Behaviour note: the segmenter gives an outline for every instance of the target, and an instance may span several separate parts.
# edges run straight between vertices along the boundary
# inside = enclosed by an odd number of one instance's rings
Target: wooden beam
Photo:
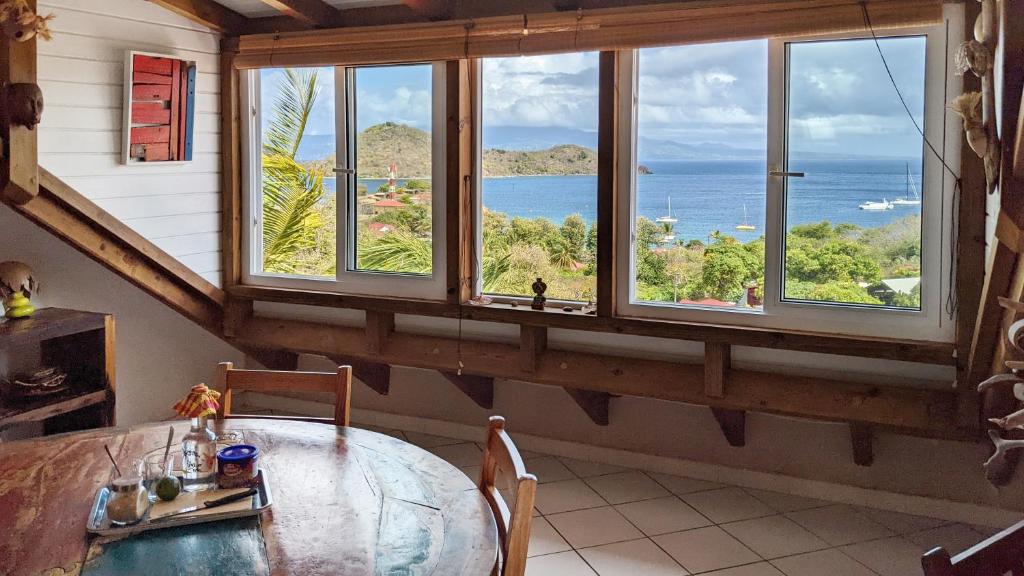
[[[366,345],[367,351],[371,354],[380,354],[384,351],[390,336],[394,331],[395,325],[395,317],[393,313],[368,310],[366,312]]]
[[[0,110],[0,188],[0,198],[18,204],[24,204],[37,196],[39,188],[38,161],[38,130],[11,124],[5,113]],[[26,41],[20,42],[8,38],[7,34],[3,32],[0,36],[0,99],[2,99],[4,90],[9,84],[37,84],[37,40],[35,36]],[[26,0],[28,6],[33,12],[36,8],[36,0]]]
[[[225,336],[230,337],[237,336],[242,327],[253,317],[254,304],[252,300],[237,297],[229,295],[225,301],[224,308],[223,332]]]
[[[615,51],[605,51],[600,53],[599,64],[598,184],[597,222],[596,303],[598,316],[607,318],[614,316],[616,307],[616,265],[617,193],[616,176],[618,164],[617,160],[618,102],[618,57]]]
[[[604,354],[548,349],[534,373],[521,370],[519,343],[493,342],[397,332],[392,334],[382,355],[370,355],[366,350],[364,330],[359,327],[329,326],[313,322],[255,317],[235,341],[316,354],[360,358],[382,363],[451,372],[457,371],[461,357],[465,373],[549,385],[726,408],[797,416],[828,421],[861,422],[897,432],[940,438],[977,438],[978,430],[959,429],[954,425],[956,393],[946,390],[907,388],[899,378],[880,378],[870,384],[811,377],[733,369],[725,398],[708,398],[705,394],[703,365]]]
[[[609,426],[609,406],[612,395],[606,392],[597,392],[580,389],[566,388],[565,390],[569,395],[594,423],[600,426]]]
[[[704,363],[705,373],[705,392],[707,396],[720,398],[725,396],[725,385],[728,373],[731,368],[731,346],[725,343],[709,342],[705,344],[705,359]]]
[[[224,38],[221,42],[220,69],[220,81],[221,131],[220,135],[221,155],[221,237],[222,287],[227,288],[240,284],[242,255],[244,251],[241,243],[242,231],[241,215],[242,211],[241,145],[239,76],[240,72],[233,67],[234,58],[237,53],[237,38]]]
[[[468,301],[473,297],[474,251],[475,241],[474,230],[473,189],[474,180],[473,175],[474,137],[471,85],[471,75],[475,73],[475,66],[464,60],[446,62],[445,87],[446,141],[447,158],[455,160],[446,162],[446,246],[447,303],[458,304]]]
[[[391,369],[390,365],[351,358],[337,357],[333,357],[330,359],[339,365],[347,365],[352,367],[354,377],[361,381],[370,388],[381,395],[388,395],[390,388],[390,379]]]
[[[851,444],[854,462],[858,465],[863,466],[871,466],[874,459],[873,448],[874,436],[872,427],[860,424],[851,424],[850,428]]]
[[[737,447],[741,447],[745,446],[745,411],[718,408],[712,407],[711,410],[720,427],[722,432],[730,446]]]
[[[493,408],[494,388],[493,383],[495,378],[484,376],[471,375],[464,373],[460,375],[456,372],[441,370],[440,373],[477,404],[483,408],[488,409]]]
[[[999,304],[998,297],[1008,295],[1017,264],[1017,254],[1000,241],[992,248],[982,291],[983,299],[978,310],[971,348],[966,386],[973,388],[990,374],[997,347],[1002,338],[999,333],[1003,312]],[[961,416],[958,421],[964,422],[968,419]]]
[[[520,365],[522,370],[526,372],[535,372],[540,361],[540,356],[547,347],[547,327],[520,325]]]
[[[249,21],[245,16],[220,4],[213,0],[148,0],[151,2],[199,24],[218,32],[230,34],[239,34],[245,30]]]
[[[260,0],[265,4],[287,16],[310,26],[323,27],[337,26],[341,21],[339,10],[322,0]]]

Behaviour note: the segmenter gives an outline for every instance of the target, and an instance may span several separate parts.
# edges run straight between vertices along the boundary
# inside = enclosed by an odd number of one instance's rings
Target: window
[[[935,340],[950,335],[952,327],[941,306],[949,287],[948,237],[942,235],[954,183],[927,149],[915,123],[947,159],[959,155],[959,138],[947,138],[944,100],[957,88],[945,70],[948,45],[944,26],[933,29],[896,31],[878,39],[841,37],[725,43],[620,52],[620,157],[629,159],[634,170],[619,170],[619,245],[632,248],[619,251],[619,315],[786,328],[817,326],[819,330]],[[878,52],[883,54],[908,109],[894,89]]]
[[[252,284],[391,296],[443,299],[445,293],[444,268],[443,64],[413,64],[389,66],[266,69],[249,73],[243,95],[254,115],[247,128],[246,172],[248,192],[246,242],[249,249],[243,281]]]
[[[580,302],[596,299],[596,252],[598,77],[598,56],[597,52],[528,57],[483,59],[481,77],[481,165],[482,215],[481,275],[483,293],[509,297],[533,297],[531,286],[539,276],[548,286],[546,294],[549,299]]]

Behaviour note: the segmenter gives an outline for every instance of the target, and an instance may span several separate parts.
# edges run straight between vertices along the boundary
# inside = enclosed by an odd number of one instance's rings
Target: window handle
[[[354,169],[337,167],[333,169],[333,172],[337,173],[350,174],[355,174],[355,170]]]
[[[805,172],[799,172],[779,171],[773,170],[768,172],[770,176],[785,177],[797,177],[801,178],[805,177]]]

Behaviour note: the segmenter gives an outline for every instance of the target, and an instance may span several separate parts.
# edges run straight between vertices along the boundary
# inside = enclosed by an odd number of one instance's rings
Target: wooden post
[[[616,183],[618,102],[617,93],[618,61],[616,51],[605,51],[600,53],[599,77],[598,177],[597,224],[597,292],[596,296],[597,316],[610,317],[614,315],[616,294],[615,272],[616,268],[616,229],[617,189]],[[631,170],[630,166],[618,169]]]
[[[366,343],[367,351],[371,354],[383,354],[388,340],[395,327],[394,313],[371,310],[367,310],[365,315],[366,317]]]
[[[858,465],[863,466],[871,466],[874,458],[873,449],[874,434],[872,428],[866,425],[851,422],[850,427],[851,443],[854,462]]]
[[[445,183],[446,213],[446,255],[447,301],[451,304],[460,304],[473,298],[473,248],[474,244],[473,173],[474,140],[471,80],[476,61],[454,60],[446,62],[445,91],[446,140],[445,144],[447,155]]]
[[[705,342],[705,394],[710,397],[721,398],[725,396],[725,384],[728,372],[731,367],[731,345],[727,343],[715,342]]]
[[[547,327],[539,326],[520,325],[520,364],[523,371],[530,372],[535,372],[538,366],[540,360],[540,356],[547,347]]]
[[[237,54],[238,38],[222,38],[221,43],[220,70],[221,89],[220,94],[221,118],[221,181],[222,229],[221,233],[222,285],[225,290],[241,283],[241,265],[244,248],[241,243],[242,232],[241,147],[241,107],[239,91],[239,78],[240,72],[233,67],[234,59]]]
[[[725,409],[712,407],[711,410],[720,427],[722,432],[730,446],[737,447],[741,447],[745,446],[745,411],[739,410]]]
[[[253,300],[230,295],[228,295],[225,301],[223,324],[223,332],[224,336],[229,338],[238,336],[241,329],[253,316]]]
[[[39,189],[38,162],[38,126],[34,129],[10,124],[6,114],[2,112],[7,105],[0,105],[0,139],[2,146],[0,153],[0,195],[6,201],[22,205],[36,197]],[[19,83],[35,84],[37,80],[37,40],[35,36],[25,42],[18,42],[8,38],[6,34],[0,34],[0,86]],[[36,0],[25,0],[31,10],[36,11]]]

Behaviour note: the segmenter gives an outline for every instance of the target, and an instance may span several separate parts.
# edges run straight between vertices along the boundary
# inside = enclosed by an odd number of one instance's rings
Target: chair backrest
[[[494,514],[497,525],[503,563],[500,573],[504,576],[521,576],[525,573],[527,554],[537,482],[537,477],[527,473],[520,454],[509,436],[504,430],[505,420],[500,416],[492,416],[490,420],[479,485]],[[510,507],[503,492],[513,499]]]
[[[339,426],[348,426],[350,414],[351,376],[351,366],[340,366],[336,373],[285,371],[250,370],[234,369],[231,361],[218,364],[216,388],[222,391],[221,406],[218,418],[271,418],[332,423]],[[236,391],[269,392],[309,392],[330,393],[335,395],[334,418],[262,416],[238,414],[232,411],[233,394]]]
[[[922,558],[922,565],[924,576],[1003,576],[1008,573],[1014,576],[1024,576],[1024,520],[988,538],[951,558],[948,552],[941,547],[935,548],[924,554]]]

